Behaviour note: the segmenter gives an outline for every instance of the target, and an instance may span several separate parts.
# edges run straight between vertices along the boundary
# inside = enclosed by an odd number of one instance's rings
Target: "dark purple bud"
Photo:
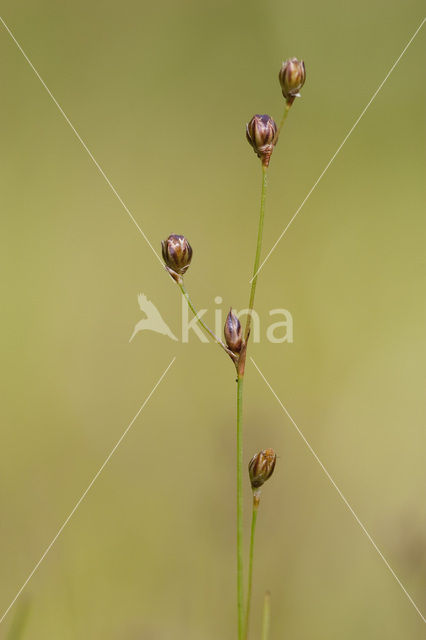
[[[167,269],[172,277],[177,281],[179,281],[189,267],[192,257],[192,249],[185,236],[172,234],[166,240],[162,242],[162,255]]]
[[[241,350],[243,341],[242,338],[242,331],[241,324],[236,314],[232,311],[232,307],[227,316],[224,327],[224,334],[227,346],[234,354],[239,354]]]
[[[266,168],[269,164],[270,158],[275,144],[277,140],[277,127],[275,122],[268,114],[260,115],[256,114],[246,126],[246,136],[249,143],[257,155],[262,161],[262,163]]]

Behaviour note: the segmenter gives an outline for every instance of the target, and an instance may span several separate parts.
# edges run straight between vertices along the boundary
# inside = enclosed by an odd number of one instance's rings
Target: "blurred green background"
[[[142,291],[154,302],[175,333],[180,334],[180,301],[178,292],[2,25],[0,29],[2,160],[1,181],[3,306],[0,477],[1,612],[5,610],[174,355],[174,365],[26,588],[29,607],[25,639],[230,640],[236,637],[235,588],[235,483],[234,370],[216,346],[201,344],[194,336],[187,345],[153,333],[141,333],[129,344],[133,327],[142,316],[136,297]],[[421,1],[302,2],[194,1],[60,3],[4,0],[0,13],[157,250],[168,233],[186,233],[195,252],[186,280],[192,297],[213,325],[216,295],[239,309],[246,306],[256,235],[260,182],[259,164],[245,139],[244,124],[256,111],[280,118],[284,104],[276,76],[284,57],[304,57],[308,75],[302,98],[295,103],[271,163],[264,247],[265,256],[422,20]],[[256,306],[266,329],[269,308],[284,307],[294,316],[294,343],[273,345],[263,338],[251,354],[421,609],[426,611],[425,412],[425,245],[424,188],[425,32],[423,28],[260,274]],[[259,448],[274,447],[280,456],[273,480],[265,487],[258,524],[252,638],[259,638],[263,592],[272,590],[272,640],[423,639],[424,624],[251,364],[246,375],[245,464]],[[18,605],[0,626],[0,637],[6,637]],[[246,481],[247,532],[251,491]]]

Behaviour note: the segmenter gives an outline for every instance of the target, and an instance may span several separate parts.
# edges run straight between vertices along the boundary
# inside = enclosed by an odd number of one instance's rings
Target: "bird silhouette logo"
[[[132,334],[129,340],[129,344],[131,342],[137,333],[148,330],[156,332],[167,336],[173,340],[178,342],[178,338],[173,333],[163,319],[160,313],[154,304],[144,294],[140,293],[138,296],[138,303],[141,310],[146,316],[146,318],[141,319],[135,326]]]

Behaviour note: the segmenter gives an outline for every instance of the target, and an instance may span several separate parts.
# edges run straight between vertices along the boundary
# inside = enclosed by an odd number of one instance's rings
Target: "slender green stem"
[[[245,624],[243,573],[243,492],[242,483],[243,449],[242,414],[244,365],[246,354],[245,348],[242,363],[240,358],[239,366],[237,368],[238,373],[237,384],[237,591],[238,613],[238,640],[244,640]],[[267,179],[267,167],[262,164],[262,182],[258,232],[256,250],[251,287],[247,319],[245,330],[245,337],[246,349],[251,325],[251,313],[254,307],[257,279],[257,272],[259,268],[262,244],[265,208]]]
[[[237,384],[237,592],[238,614],[238,636],[239,640],[243,640],[244,626],[244,593],[243,570],[243,483],[242,479],[243,457],[242,415],[243,391],[243,377],[238,375]]]
[[[216,335],[201,318],[198,313],[194,306],[186,289],[182,280],[177,283],[181,291],[187,302],[190,309],[196,318],[198,322],[202,327],[213,339],[216,343],[220,346],[234,359],[235,357],[231,350],[229,350],[222,340],[216,336]]]
[[[283,114],[278,130],[277,138],[279,138],[281,131],[289,112],[293,102],[286,102]]]
[[[264,604],[262,624],[262,633],[261,640],[269,640],[270,625],[271,613],[271,603],[270,592],[265,592]]]
[[[251,603],[252,587],[253,566],[254,552],[254,546],[255,534],[258,510],[259,502],[259,496],[253,496],[252,524],[251,525],[250,551],[249,556],[248,582],[248,586],[246,606],[246,611],[245,632],[244,636],[245,640],[247,640],[248,636]]]
[[[251,312],[253,311],[258,275],[257,273],[259,268],[261,252],[263,233],[264,220],[266,196],[267,180],[267,168],[262,164],[262,183],[260,208],[257,243],[256,250],[253,272],[253,276],[251,282],[251,287],[249,303],[249,313],[248,313],[245,331],[245,340],[247,341],[250,332],[251,320]]]

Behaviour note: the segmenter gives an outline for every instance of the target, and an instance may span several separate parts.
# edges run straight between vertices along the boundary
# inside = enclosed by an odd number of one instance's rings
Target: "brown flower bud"
[[[276,462],[276,455],[273,449],[267,449],[261,451],[252,458],[248,466],[251,485],[253,490],[257,489],[263,485],[271,476],[274,470]]]
[[[240,353],[242,346],[242,331],[241,324],[237,315],[233,312],[231,308],[227,316],[224,327],[224,334],[227,346],[232,352],[237,354]]]
[[[296,58],[291,58],[283,62],[283,63],[279,73],[279,80],[284,98],[289,102],[293,102],[295,97],[301,97],[299,92],[305,82],[306,76],[305,66],[303,61],[300,61]]]
[[[192,257],[192,249],[185,236],[172,234],[166,240],[162,242],[162,255],[167,269],[172,277],[177,281],[179,281],[189,267]]]
[[[274,120],[268,115],[260,115],[256,114],[246,126],[246,136],[249,143],[257,155],[262,160],[262,164],[266,167],[269,165],[270,157],[277,139],[277,126]]]

